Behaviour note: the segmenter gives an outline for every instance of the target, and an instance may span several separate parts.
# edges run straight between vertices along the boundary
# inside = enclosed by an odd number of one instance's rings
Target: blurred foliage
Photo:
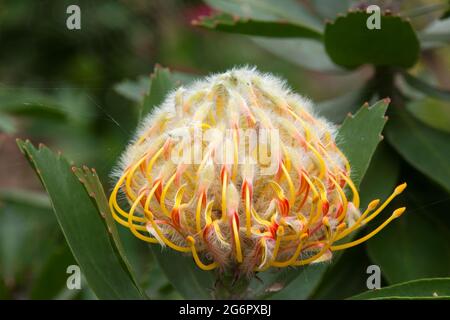
[[[140,117],[160,102],[165,92],[178,84],[206,74],[225,70],[235,65],[249,64],[284,77],[295,90],[317,102],[318,113],[341,125],[348,112],[355,113],[365,101],[371,103],[390,96],[389,120],[382,134],[387,137],[378,147],[373,158],[361,183],[362,198],[384,197],[397,182],[407,181],[410,186],[398,202],[408,208],[407,214],[362,247],[348,250],[331,264],[317,266],[293,279],[280,298],[344,298],[364,292],[367,265],[374,263],[381,267],[384,285],[395,285],[377,292],[355,296],[360,298],[395,297],[429,297],[435,295],[448,295],[450,224],[449,202],[450,182],[450,33],[449,2],[441,0],[382,1],[330,0],[209,0],[201,1],[157,0],[53,1],[5,0],[0,3],[0,177],[0,299],[96,299],[85,279],[81,290],[66,290],[66,266],[83,260],[61,221],[63,234],[52,211],[52,206],[35,176],[15,145],[15,138],[28,138],[34,142],[44,142],[54,150],[60,150],[78,165],[86,164],[96,169],[107,194],[110,190],[109,174],[126,143],[131,137]],[[177,299],[191,295],[204,297],[204,279],[199,281],[201,290],[191,286],[190,278],[196,279],[195,272],[175,289],[166,276],[173,277],[176,270],[169,255],[149,248],[119,226],[116,235],[104,243],[120,258],[121,252],[113,243],[121,243],[130,267],[135,273],[136,283],[150,298]],[[383,10],[382,28],[385,22],[389,29],[373,37],[364,27],[366,14],[354,10],[363,9],[370,4],[378,4]],[[82,10],[82,29],[73,31],[66,29],[66,6],[77,3]],[[77,190],[79,198],[90,201],[86,210],[97,210],[103,200],[90,199],[88,186]],[[48,153],[47,178],[52,179],[60,164]],[[87,280],[100,298],[99,284],[92,283],[94,276],[85,270]],[[98,216],[92,217],[100,230],[106,226]],[[171,71],[153,67],[157,63],[170,67]],[[63,215],[53,201],[59,219]]]

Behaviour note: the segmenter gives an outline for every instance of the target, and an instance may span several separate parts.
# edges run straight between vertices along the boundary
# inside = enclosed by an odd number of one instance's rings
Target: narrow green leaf
[[[325,50],[323,43],[312,39],[282,39],[270,38],[252,37],[252,41],[265,50],[282,59],[306,69],[324,72],[337,72],[341,73],[344,72],[342,68],[334,64],[328,56]]]
[[[252,19],[273,21],[282,20],[288,21],[303,25],[320,32],[322,30],[322,26],[319,20],[310,14],[308,12],[303,5],[296,1],[292,0],[279,0],[275,2],[270,0],[204,0],[207,4],[216,9],[230,14]]]
[[[378,144],[382,138],[381,133],[386,122],[385,113],[390,102],[390,99],[383,99],[371,106],[365,105],[353,116],[348,116],[340,128],[338,134],[338,146],[347,157],[351,166],[351,173],[354,183],[358,186],[365,174]]]
[[[433,278],[431,279],[423,279],[415,280],[375,290],[369,291],[349,298],[355,300],[374,299],[450,299],[450,278]]]
[[[147,91],[150,86],[150,80],[148,76],[147,77],[143,76],[139,76],[136,80],[125,80],[115,85],[114,88],[117,93],[130,100],[137,103],[141,103],[145,96]]]
[[[248,18],[243,18],[230,15],[226,13],[208,17],[203,17],[192,22],[193,25],[224,32],[267,37],[286,38],[310,38],[321,39],[321,34],[318,32],[305,26],[285,21],[267,21]]]
[[[29,283],[29,277],[35,275],[34,271],[39,270],[47,256],[53,248],[55,241],[58,241],[58,230],[50,208],[46,207],[36,206],[31,203],[10,201],[10,199],[0,198],[0,275],[7,285],[28,287]]]
[[[100,299],[143,299],[142,295],[134,283],[111,242],[108,232],[97,209],[84,189],[72,172],[70,164],[62,157],[53,153],[47,148],[42,146],[37,150],[30,142],[17,141],[20,148],[35,169],[40,179],[50,196],[53,208],[59,223],[68,243],[90,286]]]
[[[316,0],[311,2],[311,4],[317,13],[322,17],[328,19],[333,19],[339,14],[343,14],[348,11],[354,1],[352,0],[341,0],[337,1],[323,0]]]
[[[414,167],[442,186],[448,191],[450,191],[450,144],[448,143],[450,135],[446,133],[425,126],[406,112],[399,111],[394,113],[392,119],[386,129],[387,139],[401,155]]]
[[[438,100],[431,98],[424,98],[422,99],[414,100],[407,103],[406,107],[409,112],[417,119],[429,126],[436,129],[450,133],[450,102],[446,102]]]
[[[326,51],[334,63],[347,68],[355,68],[364,64],[371,64],[377,66],[398,66],[407,68],[413,66],[417,61],[419,57],[420,48],[418,39],[410,23],[397,16],[393,16],[381,15],[381,29],[369,29],[366,25],[370,15],[361,11],[348,13],[346,16],[339,17],[332,23],[328,23],[325,29],[324,40]]]
[[[157,245],[151,246],[153,253],[167,277],[172,284],[185,299],[211,299],[214,286],[214,279],[213,272],[204,271],[198,268],[191,257],[187,256],[168,248],[164,249]]]
[[[69,275],[66,272],[68,266],[77,264],[72,254],[66,244],[57,246],[44,265],[37,278],[33,281],[30,295],[30,299],[36,300],[43,299],[53,299],[57,297],[59,293],[66,288],[66,282]]]
[[[33,191],[21,189],[7,188],[9,189],[0,189],[0,198],[3,202],[16,203],[23,204],[39,208],[46,209],[51,209],[51,205],[47,194],[40,192]]]
[[[0,112],[0,133],[3,132],[7,134],[14,134],[17,130],[16,125],[14,119],[10,116],[2,112]]]
[[[2,88],[0,91],[0,111],[11,114],[43,117],[60,120],[67,118],[64,108],[53,98],[33,90],[23,89],[18,89]]]
[[[143,103],[141,108],[140,117],[142,119],[156,107],[162,103],[168,92],[172,90],[177,87],[177,83],[174,80],[169,70],[157,65],[154,70],[154,71],[150,77],[150,86],[147,94],[145,95]]]
[[[450,18],[439,20],[435,20],[420,33],[420,40],[424,42],[427,47],[433,47],[447,45],[450,41]]]
[[[111,243],[124,264],[126,269],[134,283],[136,287],[143,291],[139,286],[122,244],[117,228],[116,223],[112,215],[109,207],[107,198],[102,185],[95,169],[90,169],[85,166],[82,168],[72,168],[73,171],[83,185],[87,193],[91,198],[102,218],[108,231]]]
[[[405,72],[402,75],[407,84],[408,84],[413,88],[417,90],[422,92],[427,95],[434,98],[443,100],[450,101],[450,91],[438,88],[435,87],[427,83],[420,79],[409,74]]]

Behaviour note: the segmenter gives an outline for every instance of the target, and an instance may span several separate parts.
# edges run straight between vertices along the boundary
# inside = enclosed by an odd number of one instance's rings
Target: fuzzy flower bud
[[[314,115],[310,102],[292,92],[278,78],[247,68],[240,68],[209,77],[186,88],[180,88],[168,96],[162,105],[144,120],[135,138],[123,155],[117,174],[117,182],[110,197],[111,210],[116,221],[129,229],[139,239],[191,254],[197,265],[204,270],[235,268],[246,274],[274,267],[298,266],[329,260],[333,251],[351,247],[369,239],[402,213],[404,208],[397,209],[384,223],[363,238],[345,243],[339,241],[376,217],[396,195],[402,192],[406,184],[399,185],[384,203],[374,199],[361,213],[358,192],[352,181],[350,164],[335,143],[336,128],[328,122]],[[120,205],[118,199],[123,194],[128,201],[128,205]]]

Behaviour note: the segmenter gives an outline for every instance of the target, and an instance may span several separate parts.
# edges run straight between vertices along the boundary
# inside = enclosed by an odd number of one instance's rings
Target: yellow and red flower
[[[361,211],[358,191],[351,179],[351,166],[335,142],[336,126],[314,115],[310,102],[289,90],[280,79],[246,68],[242,68],[211,76],[186,88],[181,87],[169,95],[163,104],[144,120],[135,139],[123,155],[117,174],[118,179],[110,197],[110,206],[116,221],[129,229],[139,239],[191,254],[197,265],[204,270],[234,267],[247,274],[275,267],[299,266],[329,260],[333,252],[354,246],[367,240],[404,212],[405,208],[399,208],[376,229],[360,239],[345,243],[339,241],[374,219],[407,185],[402,183],[382,204],[377,198]],[[121,206],[118,200],[123,194],[129,203]]]

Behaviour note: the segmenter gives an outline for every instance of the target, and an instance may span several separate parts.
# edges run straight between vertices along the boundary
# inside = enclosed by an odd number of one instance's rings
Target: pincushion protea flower
[[[246,274],[274,267],[299,266],[331,259],[332,252],[354,246],[367,240],[404,212],[405,208],[398,209],[376,229],[360,239],[345,243],[336,243],[375,218],[407,185],[402,183],[382,205],[377,198],[361,211],[359,194],[351,178],[351,167],[335,142],[335,127],[325,120],[314,116],[309,102],[291,91],[278,79],[247,67],[208,77],[187,88],[182,87],[170,94],[162,105],[144,120],[136,137],[123,156],[117,173],[118,179],[110,197],[110,206],[116,221],[129,229],[139,239],[192,255],[197,265],[204,270],[234,268]],[[120,205],[118,199],[123,194],[129,203],[126,208]]]

